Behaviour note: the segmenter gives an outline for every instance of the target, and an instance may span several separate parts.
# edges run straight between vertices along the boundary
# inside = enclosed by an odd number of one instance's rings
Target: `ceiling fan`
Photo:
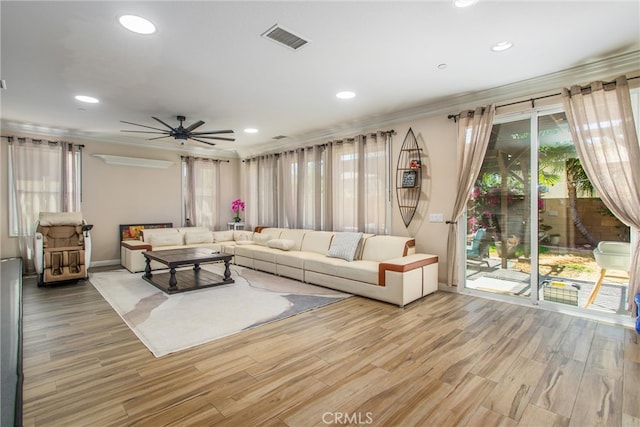
[[[151,117],[168,129],[164,129],[125,121],[120,121],[123,123],[139,126],[155,130],[155,131],[122,130],[122,132],[162,134],[162,136],[147,139],[152,140],[170,137],[180,141],[183,145],[186,140],[191,139],[195,141],[211,145],[216,144],[205,139],[212,139],[226,141],[235,141],[234,138],[223,137],[214,135],[233,133],[233,130],[204,131],[194,132],[194,130],[206,122],[200,120],[187,127],[183,127],[183,123],[187,118],[184,116],[178,115],[176,118],[180,123],[178,127],[173,127],[161,120],[155,117]]]

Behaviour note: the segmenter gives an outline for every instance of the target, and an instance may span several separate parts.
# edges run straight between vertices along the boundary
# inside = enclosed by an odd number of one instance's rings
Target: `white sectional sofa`
[[[182,228],[161,228],[141,230],[141,240],[127,240],[121,242],[121,265],[131,272],[141,272],[145,270],[146,262],[143,252],[150,251],[195,247],[203,247],[210,248],[214,251],[222,251],[222,243],[228,244],[238,240],[250,240],[253,234],[252,232],[238,231],[218,231],[214,232],[204,227],[186,227]],[[165,265],[152,261],[151,269],[165,269]]]
[[[403,306],[437,290],[438,256],[415,253],[415,239],[408,237],[276,228],[264,228],[255,233],[238,231],[216,232],[194,228],[144,230],[143,241],[122,242],[122,253],[123,265],[132,272],[143,271],[145,266],[143,250],[174,249],[180,247],[204,246],[234,255],[234,264],[314,284]],[[164,266],[151,264],[152,268],[164,268]],[[210,233],[210,237],[204,242],[206,233]]]

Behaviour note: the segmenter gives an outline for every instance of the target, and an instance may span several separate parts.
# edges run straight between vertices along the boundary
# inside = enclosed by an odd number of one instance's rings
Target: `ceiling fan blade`
[[[202,135],[211,134],[209,135],[217,134],[234,133],[234,131],[232,130],[220,130],[216,131],[208,131],[194,132],[191,134],[196,135]]]
[[[196,137],[201,138],[208,139],[212,139],[226,141],[235,141],[235,138],[226,138],[222,137],[206,136],[199,135]],[[192,139],[196,139],[194,138],[192,137]]]
[[[164,134],[168,135],[168,132],[161,130],[158,132],[148,131],[144,131],[126,130],[121,130],[121,132],[139,133],[154,134]]]
[[[189,132],[190,132],[197,128],[205,123],[204,121],[199,121],[195,123],[194,123],[186,128],[186,131]]]
[[[125,121],[121,121],[122,123],[134,125],[139,126],[156,130],[163,131],[165,130],[163,129],[157,128],[149,126],[139,124]]]
[[[150,138],[146,139],[149,140],[154,140],[170,137],[170,135],[165,135],[165,136]]]
[[[196,138],[189,138],[195,141],[207,144],[213,146],[217,145],[216,144],[211,142],[206,141]]]
[[[169,125],[161,120],[155,117],[152,117],[152,118],[165,126],[169,129],[173,131],[175,129]]]

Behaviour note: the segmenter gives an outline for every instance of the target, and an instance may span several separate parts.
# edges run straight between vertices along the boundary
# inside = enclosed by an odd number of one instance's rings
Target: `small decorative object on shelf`
[[[234,218],[232,219],[236,222],[240,222],[241,220],[240,215],[239,217],[239,212],[245,210],[245,204],[241,199],[237,199],[233,201],[231,206],[232,210],[235,214]]]
[[[421,163],[420,159],[412,159],[409,164],[409,168],[414,169],[418,169],[421,167]]]
[[[402,182],[402,188],[412,188],[416,187],[417,181],[417,172],[418,171],[414,170],[403,171]]]

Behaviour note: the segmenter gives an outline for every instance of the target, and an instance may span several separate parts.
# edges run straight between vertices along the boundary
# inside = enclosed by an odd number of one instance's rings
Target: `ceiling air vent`
[[[309,43],[309,41],[276,24],[261,35],[263,37],[294,50],[298,50]]]
[[[278,140],[287,138],[287,136],[281,135],[277,135],[279,136],[274,136],[273,139]]]

